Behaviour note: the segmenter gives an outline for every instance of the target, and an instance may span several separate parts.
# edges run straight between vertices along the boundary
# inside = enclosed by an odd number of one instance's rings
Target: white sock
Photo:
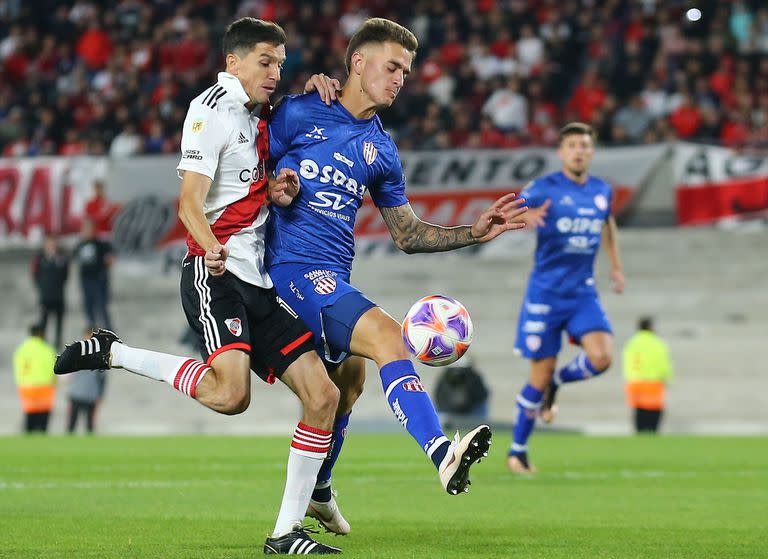
[[[111,366],[122,368],[139,375],[156,380],[166,382],[178,390],[194,398],[197,385],[211,368],[203,362],[194,359],[156,352],[139,348],[134,348],[119,342],[114,342],[111,346]]]
[[[308,426],[300,422],[294,433],[289,455],[285,489],[278,517],[272,537],[279,537],[293,530],[296,524],[302,524],[315,485],[317,476],[328,451],[331,442],[332,432]]]

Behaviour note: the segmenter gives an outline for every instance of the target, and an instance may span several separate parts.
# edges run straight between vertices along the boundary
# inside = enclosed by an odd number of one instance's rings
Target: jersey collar
[[[250,100],[241,83],[237,77],[227,72],[219,72],[217,76],[217,83],[232,95],[231,101],[240,104],[244,105],[250,101]]]

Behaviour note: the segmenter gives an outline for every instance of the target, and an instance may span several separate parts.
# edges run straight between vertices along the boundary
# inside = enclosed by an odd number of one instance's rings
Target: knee
[[[220,412],[226,415],[237,415],[246,411],[250,403],[250,392],[243,387],[230,387],[222,391],[221,398],[221,403],[219,409]]]
[[[610,352],[600,351],[592,354],[588,355],[588,359],[594,368],[601,373],[605,372],[612,364],[612,356]]]

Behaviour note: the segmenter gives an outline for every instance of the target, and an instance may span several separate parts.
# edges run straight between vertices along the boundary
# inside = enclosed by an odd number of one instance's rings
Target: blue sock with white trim
[[[535,388],[530,384],[526,384],[517,397],[517,407],[518,411],[517,420],[513,429],[513,441],[509,453],[510,456],[515,455],[527,455],[527,442],[534,428],[538,411],[540,407],[543,396],[543,392]]]
[[[445,437],[432,401],[423,386],[411,360],[399,360],[388,363],[380,369],[380,375],[383,388],[388,401],[397,419],[407,430],[438,468],[446,454],[450,444],[449,440]]]
[[[566,383],[581,381],[597,376],[604,372],[595,368],[588,359],[586,353],[582,351],[569,363],[555,373],[552,381],[555,386],[559,386]]]

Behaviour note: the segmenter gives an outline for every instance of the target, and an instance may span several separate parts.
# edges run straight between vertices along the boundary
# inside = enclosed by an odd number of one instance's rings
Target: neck
[[[588,174],[586,171],[580,174],[575,173],[568,168],[564,168],[563,173],[571,180],[579,184],[583,184],[587,182]]]
[[[367,119],[372,117],[377,113],[377,108],[371,99],[367,96],[358,83],[354,84],[348,81],[343,87],[339,95],[340,102],[348,112],[358,119]]]

